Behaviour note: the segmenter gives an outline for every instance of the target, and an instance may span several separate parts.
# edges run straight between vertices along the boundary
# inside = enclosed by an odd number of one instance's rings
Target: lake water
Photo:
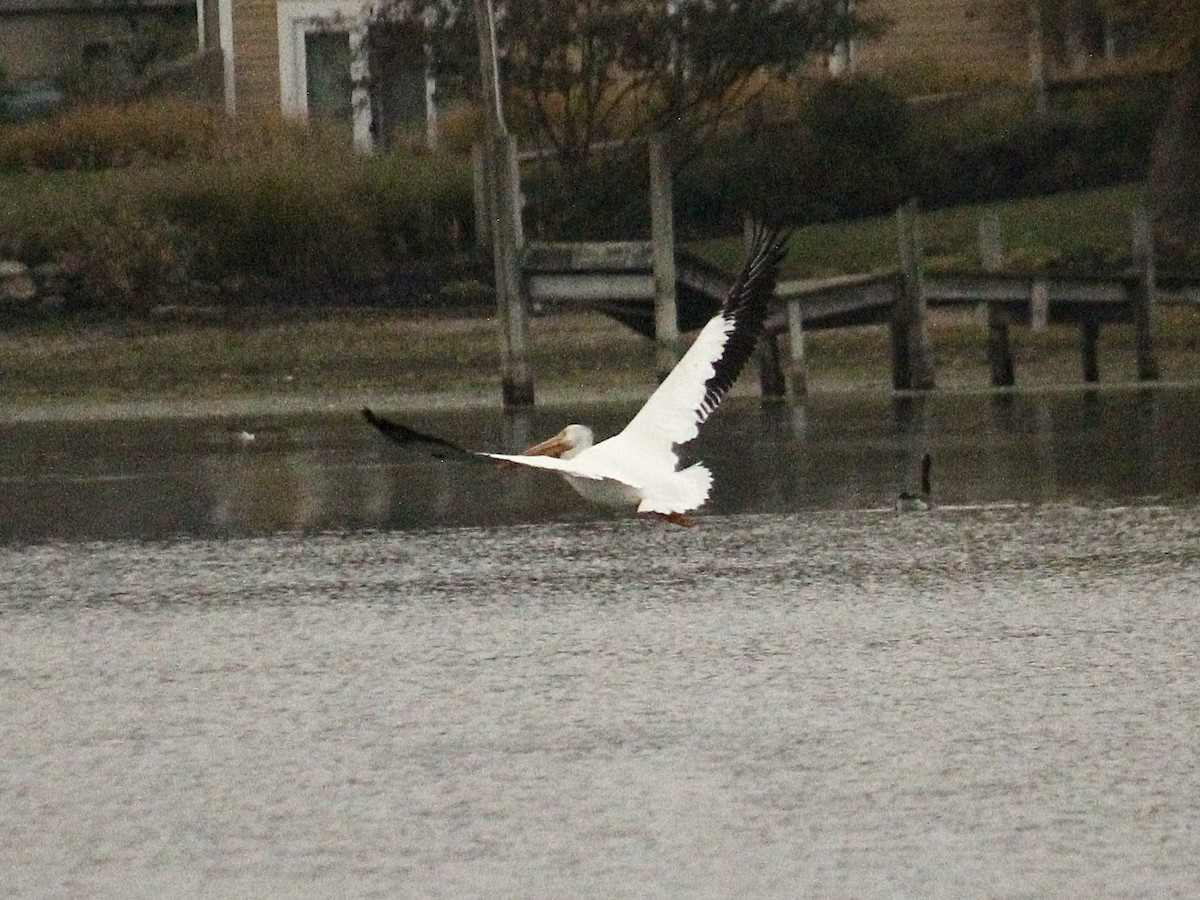
[[[585,507],[555,478],[419,460],[386,443],[353,416],[0,425],[0,895],[28,897],[635,897],[892,897],[1195,896],[1200,861],[1200,390],[1164,388],[1033,394],[941,394],[925,399],[851,395],[817,397],[800,412],[743,399],[716,414],[694,449],[717,473],[717,496],[694,530]],[[408,420],[474,446],[515,448],[558,429],[561,411],[521,415],[428,413]],[[889,506],[929,450],[938,507],[926,514],[896,514]],[[596,406],[582,418],[608,431],[630,410]]]

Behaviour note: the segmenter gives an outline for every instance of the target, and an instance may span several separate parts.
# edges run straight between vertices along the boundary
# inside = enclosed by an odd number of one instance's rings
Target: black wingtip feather
[[[377,415],[365,406],[361,411],[366,421],[391,440],[403,446],[424,450],[439,459],[454,458],[470,458],[476,456],[472,452],[444,439],[423,433],[404,425]]]
[[[780,268],[792,235],[791,230],[758,222],[753,226],[751,247],[746,263],[726,299],[719,314],[734,325],[724,352],[706,386],[705,399],[700,412],[703,418],[714,409],[735,382],[755,349],[772,302]]]

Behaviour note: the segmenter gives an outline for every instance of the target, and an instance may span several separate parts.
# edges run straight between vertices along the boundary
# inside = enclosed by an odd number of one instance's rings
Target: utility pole
[[[1028,23],[1029,29],[1028,42],[1031,79],[1035,97],[1035,111],[1038,116],[1045,116],[1048,109],[1042,0],[1028,0]]]
[[[533,381],[526,354],[528,335],[525,300],[520,268],[520,257],[524,244],[522,227],[520,183],[515,141],[507,132],[501,103],[493,8],[490,0],[474,0],[474,11],[477,27],[484,106],[487,114],[488,131],[483,154],[485,186],[491,228],[497,305],[503,344],[503,400],[505,406],[528,406],[534,403]]]

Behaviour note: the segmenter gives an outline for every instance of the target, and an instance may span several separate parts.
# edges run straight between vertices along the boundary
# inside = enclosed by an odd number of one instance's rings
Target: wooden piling
[[[1098,349],[1098,337],[1100,329],[1100,322],[1092,316],[1085,316],[1081,323],[1081,347],[1082,375],[1085,382],[1094,383],[1099,382]]]
[[[762,333],[756,348],[756,360],[759,373],[760,392],[763,397],[781,398],[787,396],[794,400],[801,395],[792,394],[792,387],[795,383],[795,373],[792,349],[799,333],[792,331],[792,322],[789,316],[788,323],[789,360],[786,371],[780,346],[782,335],[775,333]],[[748,254],[753,247],[756,224],[752,217],[746,216],[743,220],[743,246]],[[799,376],[804,378],[802,367]],[[802,354],[799,365],[803,366]]]
[[[482,249],[490,248],[492,244],[492,222],[495,216],[490,207],[487,170],[487,148],[481,144],[472,145],[471,157],[473,182],[475,239],[476,246]]]
[[[680,359],[680,338],[678,326],[674,230],[673,225],[673,191],[668,143],[665,138],[656,135],[649,143],[650,190],[656,355],[656,368],[660,381],[671,372]]]
[[[1009,330],[1009,315],[1004,305],[998,302],[988,302],[986,306],[987,340],[987,354],[991,384],[995,387],[1012,387],[1015,382],[1015,376]],[[1002,269],[1004,264],[1004,250],[999,218],[993,211],[982,216],[979,223],[979,246],[982,268],[987,272],[996,272]]]
[[[756,351],[756,358],[759,374],[760,392],[763,397],[780,398],[788,394],[788,383],[781,360],[780,335],[776,333],[764,333],[760,336]]]
[[[1030,329],[1035,333],[1041,333],[1047,331],[1049,324],[1050,286],[1048,281],[1043,278],[1035,278],[1032,283],[1030,289]]]
[[[504,354],[502,378],[502,393],[504,406],[529,406],[534,404],[534,384],[527,357],[528,334],[527,313],[528,306],[520,264],[524,241],[521,219],[520,182],[515,138],[498,134],[491,139],[491,208],[494,212],[493,229],[493,249],[498,311],[503,336]]]
[[[1152,233],[1148,218],[1143,210],[1133,216],[1133,249],[1137,278],[1134,283],[1132,297],[1138,380],[1158,380],[1160,372],[1153,344],[1153,332],[1157,295],[1156,267]]]
[[[935,387],[934,372],[928,337],[927,306],[924,289],[919,206],[915,199],[911,199],[897,210],[902,289],[894,314],[892,326],[893,360],[893,384],[896,389],[928,390]]]
[[[808,390],[802,314],[799,299],[791,298],[786,305],[787,318],[788,352],[786,375],[786,386],[789,400],[793,402],[802,400],[807,396]]]

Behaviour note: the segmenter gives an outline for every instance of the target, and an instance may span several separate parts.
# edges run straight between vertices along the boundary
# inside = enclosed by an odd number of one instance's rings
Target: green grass
[[[338,395],[347,402],[385,394],[397,398],[469,393],[498,402],[501,356],[499,329],[493,318],[360,310],[312,310],[290,313],[260,309],[240,311],[223,320],[196,322],[133,320],[29,322],[0,330],[0,404],[147,400],[224,402],[229,400]],[[530,345],[537,396],[569,395],[590,397],[646,392],[654,383],[653,345],[599,314],[559,311],[532,319]],[[1015,265],[1051,265],[1063,259],[1118,259],[1129,242],[1129,217],[1141,199],[1138,187],[1120,188],[995,204]],[[795,234],[785,274],[788,278],[895,266],[894,218],[885,218],[802,229]],[[887,329],[876,327],[810,333],[806,339],[812,387],[886,389],[889,383],[889,349]],[[987,386],[983,326],[973,315],[936,312],[930,330],[941,386]],[[1080,382],[1078,331],[1057,326],[1039,334],[1018,326],[1011,331],[1019,386]],[[1200,379],[1200,310],[1165,306],[1160,312],[1156,336],[1164,379]],[[980,208],[930,212],[922,222],[930,266],[976,266],[975,237]],[[1132,328],[1108,327],[1101,333],[1100,360],[1103,381],[1130,381],[1134,377]],[[739,239],[703,243],[700,251],[732,269],[741,261]]]
[[[14,329],[0,333],[0,403],[33,403],[70,400],[120,401],[125,399],[210,400],[241,396],[470,392],[490,390],[497,383],[502,351],[498,327],[491,319],[408,315],[364,311],[282,316],[276,314],[242,315],[237,322],[159,325],[116,323]],[[541,380],[567,390],[620,389],[652,379],[653,352],[649,343],[608,319],[595,314],[577,313],[539,317],[531,325],[531,364]]]
[[[987,212],[994,212],[999,218],[1009,266],[1016,268],[1044,268],[1080,260],[1112,263],[1129,255],[1132,215],[1142,205],[1143,189],[1141,185],[1122,185],[1117,187],[1016,200],[979,206],[928,211],[921,215],[921,232],[927,266],[932,270],[979,267],[978,238],[979,219]],[[863,220],[816,225],[796,230],[783,274],[787,278],[816,277],[893,268],[899,263],[896,217],[882,216]],[[738,266],[743,250],[739,239],[724,239],[699,243],[696,250],[729,270]]]

